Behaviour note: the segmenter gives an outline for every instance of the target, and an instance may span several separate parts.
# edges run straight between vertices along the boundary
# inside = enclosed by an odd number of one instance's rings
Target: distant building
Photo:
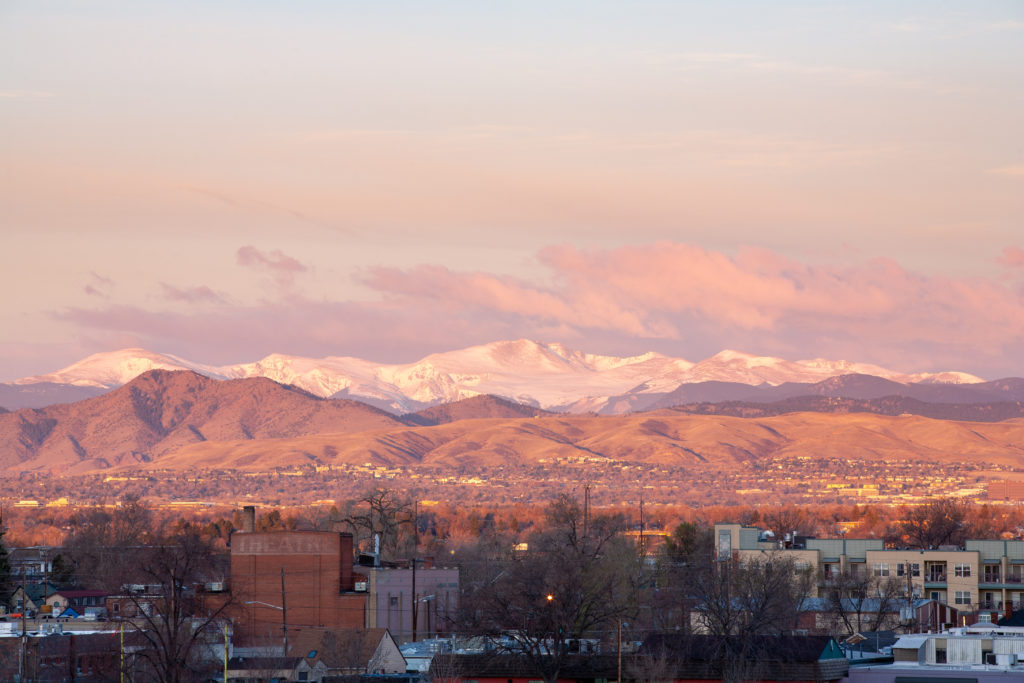
[[[415,575],[415,591],[413,587],[414,579],[410,561],[404,567],[398,566],[372,567],[360,566],[357,571],[366,577],[366,586],[368,593],[366,627],[371,628],[387,628],[400,643],[414,639],[421,639],[452,632],[458,604],[459,584],[459,571],[455,568],[434,568],[430,559],[424,561],[418,560]]]
[[[1024,604],[1024,540],[968,540],[963,548],[954,547],[934,549],[886,549],[881,539],[805,538],[795,534],[786,540],[766,539],[761,529],[737,524],[716,524],[715,529],[716,551],[718,559],[747,560],[779,555],[793,560],[797,567],[815,571],[820,578],[815,596],[827,592],[831,580],[841,572],[864,574],[882,579],[894,578],[907,585],[907,599],[923,598],[954,607],[958,613],[959,622],[945,622],[935,625],[941,627],[972,624],[981,616],[993,622]]]

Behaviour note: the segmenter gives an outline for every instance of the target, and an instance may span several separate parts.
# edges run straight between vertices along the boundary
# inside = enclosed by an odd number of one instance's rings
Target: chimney
[[[340,541],[340,592],[350,591],[354,590],[353,561],[353,537],[351,533],[339,533]]]
[[[242,523],[242,531],[248,533],[253,533],[255,530],[255,506],[246,506],[243,508]]]

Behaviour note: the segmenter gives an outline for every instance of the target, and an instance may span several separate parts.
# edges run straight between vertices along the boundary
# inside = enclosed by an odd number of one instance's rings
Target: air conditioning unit
[[[215,582],[207,582],[205,585],[205,590],[208,592],[223,592],[225,589],[224,582],[220,581]]]
[[[1017,654],[995,654],[995,664],[998,666],[1015,666],[1018,662]]]
[[[368,581],[358,581],[354,583],[354,591],[359,592],[368,592]]]

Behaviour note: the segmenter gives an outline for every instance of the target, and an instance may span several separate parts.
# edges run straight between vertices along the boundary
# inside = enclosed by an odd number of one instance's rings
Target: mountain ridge
[[[622,405],[628,411],[631,402],[650,403],[652,395],[669,393],[684,385],[706,382],[731,382],[750,386],[816,382],[839,375],[860,373],[902,383],[967,386],[985,381],[963,372],[903,373],[863,363],[817,359],[796,362],[727,349],[697,363],[652,352],[626,357],[591,355],[560,344],[521,339],[491,343],[427,356],[408,364],[382,364],[351,357],[330,356],[319,360],[275,353],[255,362],[221,366],[198,364],[176,356],[134,349],[95,354],[61,370],[0,385],[0,404],[9,408],[40,407],[40,395],[81,397],[121,386],[148,369],[190,370],[215,379],[267,378],[301,388],[317,396],[354,399],[399,415],[480,395],[492,395],[554,412],[622,412],[609,405]]]

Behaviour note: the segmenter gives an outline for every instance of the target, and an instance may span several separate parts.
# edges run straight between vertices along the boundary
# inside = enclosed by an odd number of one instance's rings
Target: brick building
[[[365,626],[367,593],[355,591],[355,577],[353,571],[353,540],[351,535],[337,532],[293,531],[254,532],[254,509],[246,507],[242,530],[231,537],[231,587],[237,642],[259,645],[281,644],[286,632],[309,628],[361,628]]]

